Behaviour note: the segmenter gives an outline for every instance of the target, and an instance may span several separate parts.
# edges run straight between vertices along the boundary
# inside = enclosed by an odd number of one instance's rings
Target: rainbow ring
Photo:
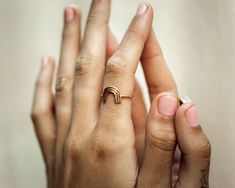
[[[114,97],[114,101],[116,104],[120,104],[121,103],[121,99],[124,98],[132,98],[132,96],[130,95],[121,95],[119,91],[116,87],[112,86],[108,86],[110,87],[107,87],[104,89],[102,94],[101,95],[101,99],[104,104],[105,102],[106,104],[108,95],[112,94]]]

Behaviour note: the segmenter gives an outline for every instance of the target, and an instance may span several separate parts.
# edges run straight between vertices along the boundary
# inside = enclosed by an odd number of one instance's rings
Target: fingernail
[[[193,106],[187,110],[185,114],[186,120],[189,126],[194,127],[198,127],[199,125],[199,123],[197,111],[197,107],[195,105]]]
[[[161,96],[158,103],[158,107],[159,113],[166,117],[173,117],[175,114],[177,109],[177,105],[178,103],[177,98],[173,95],[164,95],[162,96]]]
[[[66,8],[65,11],[65,18],[66,22],[69,22],[73,20],[75,15],[74,8],[71,6],[70,6]]]
[[[49,56],[44,56],[42,59],[42,67],[45,68],[49,65]]]
[[[142,15],[146,13],[148,8],[148,6],[144,3],[140,3],[138,6],[136,13],[136,15]]]

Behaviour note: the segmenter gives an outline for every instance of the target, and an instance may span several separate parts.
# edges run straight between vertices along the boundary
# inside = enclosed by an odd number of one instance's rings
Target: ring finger
[[[148,37],[151,28],[153,13],[150,5],[143,3],[139,7],[136,14],[131,23],[128,30],[119,46],[107,63],[106,68],[104,80],[104,87],[107,92],[103,93],[102,102],[100,116],[98,127],[103,130],[110,130],[110,134],[115,134],[115,136],[120,136],[119,131],[126,130],[125,134],[128,135],[133,132],[133,126],[130,126],[131,118],[131,102],[130,98],[133,93],[134,87],[134,74],[136,70],[144,45]],[[116,95],[112,90],[116,88],[111,88],[111,90],[106,90],[111,86],[116,87],[118,91],[121,95],[125,95],[130,99],[121,98],[121,101],[117,98],[122,97]],[[122,122],[122,125],[114,126],[110,129],[109,125],[108,120],[113,120],[114,123],[119,124],[123,120],[128,122]],[[114,94],[112,96],[108,94]],[[116,100],[113,99],[117,97]]]

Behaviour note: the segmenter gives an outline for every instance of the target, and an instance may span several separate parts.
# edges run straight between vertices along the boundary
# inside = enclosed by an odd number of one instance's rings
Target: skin
[[[210,144],[200,125],[191,128],[185,120],[185,112],[195,104],[189,103],[179,106],[173,116],[166,117],[159,113],[158,108],[160,98],[165,95],[171,95],[177,97],[177,90],[175,82],[164,60],[162,51],[152,28],[153,11],[151,6],[147,3],[147,11],[141,15],[135,15],[122,41],[119,45],[108,27],[111,0],[93,0],[83,39],[80,36],[81,12],[75,7],[67,7],[65,11],[64,29],[62,39],[61,55],[58,70],[56,84],[56,93],[54,97],[51,90],[54,71],[54,60],[50,57],[45,57],[36,83],[34,101],[32,111],[32,118],[41,148],[46,167],[48,187],[52,188],[83,187],[87,188],[92,187],[136,188],[153,187],[188,187],[193,188],[208,187],[210,152]],[[139,60],[141,60],[149,90],[149,94],[152,105],[148,114],[144,104],[141,90],[134,77]],[[122,94],[134,95],[132,99],[122,99],[122,104],[115,104],[112,95],[108,96],[107,103],[101,103],[100,98],[103,88],[108,86],[116,86]],[[177,143],[181,153],[180,169],[176,168],[172,175],[172,167],[174,163],[175,150]],[[68,19],[68,12],[73,14],[73,18]]]

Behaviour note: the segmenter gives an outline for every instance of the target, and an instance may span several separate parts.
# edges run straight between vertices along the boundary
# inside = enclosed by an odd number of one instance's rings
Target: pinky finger
[[[53,78],[54,68],[54,59],[48,56],[45,56],[42,61],[42,64],[40,72],[36,83],[32,111],[31,115],[35,130],[38,139],[42,152],[45,163],[48,170],[52,165],[52,161],[51,161],[55,138],[55,122],[53,109],[54,107],[53,97],[51,89],[52,82]]]

